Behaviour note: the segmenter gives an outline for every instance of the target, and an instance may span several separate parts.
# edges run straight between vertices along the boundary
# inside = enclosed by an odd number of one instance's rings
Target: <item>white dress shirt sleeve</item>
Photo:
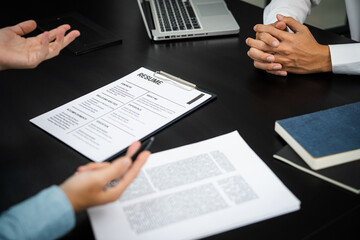
[[[340,74],[349,74],[360,75],[360,43],[348,43],[350,44],[345,44],[329,45],[331,57],[332,65],[332,69],[333,73]]]
[[[347,0],[345,1],[346,5],[346,9],[349,26],[351,35],[351,38],[356,41],[360,41],[360,1],[358,0]]]
[[[298,22],[303,23],[308,15],[309,15],[311,11],[311,7],[319,4],[321,0],[272,0],[271,3],[266,6],[264,11],[263,18],[263,23],[267,25],[267,24],[271,24],[277,21],[276,16],[276,14],[281,14],[285,16],[289,16],[292,17],[298,21]]]
[[[280,14],[292,17],[298,21],[303,23],[311,11],[311,7],[319,4],[321,0],[272,0],[270,4],[268,4],[264,10],[263,20],[265,24],[271,24],[277,21],[276,14]],[[360,43],[356,43],[352,44],[345,44],[329,45],[332,65],[332,69],[333,73],[340,74],[353,74],[360,75]]]

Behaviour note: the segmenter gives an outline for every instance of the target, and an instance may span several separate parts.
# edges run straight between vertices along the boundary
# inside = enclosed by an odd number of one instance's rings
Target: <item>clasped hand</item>
[[[286,17],[279,14],[277,16],[278,21],[276,23],[269,25],[258,24],[254,26],[254,30],[256,33],[256,39],[250,38],[250,37],[246,39],[246,43],[250,48],[247,55],[254,60],[254,66],[259,69],[265,70],[270,73],[281,76],[285,76],[289,73],[305,74],[319,72],[328,72],[332,70],[332,68],[329,47],[325,45],[320,45],[315,39],[307,27],[290,17]],[[288,27],[293,33],[287,31]]]

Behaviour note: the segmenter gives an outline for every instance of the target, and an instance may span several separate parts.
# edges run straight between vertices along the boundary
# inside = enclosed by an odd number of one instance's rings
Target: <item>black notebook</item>
[[[327,168],[319,170],[314,170],[310,168],[294,150],[288,145],[287,145],[273,155],[273,157],[290,165],[298,169],[317,177],[348,190],[357,194],[360,194],[360,160],[358,160]]]
[[[76,12],[66,14],[47,19],[43,19],[38,21],[38,28],[43,31],[48,31],[57,27],[63,24],[69,24],[71,27],[70,31],[73,30],[79,30],[81,35],[66,47],[68,49],[76,55],[82,54],[102,48],[113,45],[121,43],[122,41],[121,37],[113,33],[94,22],[82,15]]]

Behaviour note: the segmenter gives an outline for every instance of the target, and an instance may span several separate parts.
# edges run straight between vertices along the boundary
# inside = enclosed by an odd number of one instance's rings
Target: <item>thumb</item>
[[[304,25],[300,23],[293,18],[291,17],[287,17],[280,14],[276,14],[278,15],[276,16],[278,20],[284,22],[294,33],[299,32],[301,32],[304,26]]]
[[[22,36],[23,35],[27,34],[31,32],[36,29],[37,25],[35,21],[33,20],[29,20],[21,22],[14,26],[10,27],[11,30],[17,34]]]

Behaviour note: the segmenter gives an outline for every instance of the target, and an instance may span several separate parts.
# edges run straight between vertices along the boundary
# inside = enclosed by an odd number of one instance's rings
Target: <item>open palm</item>
[[[17,69],[24,68],[34,68],[39,65],[43,61],[49,59],[58,55],[61,50],[69,44],[77,37],[81,34],[76,29],[66,35],[65,34],[70,28],[70,26],[66,24],[58,27],[48,32],[45,32],[34,37],[22,37],[36,29],[36,22],[32,20],[27,20],[29,21],[22,22],[14,26],[7,27],[0,29],[0,70],[3,70],[13,68]]]

